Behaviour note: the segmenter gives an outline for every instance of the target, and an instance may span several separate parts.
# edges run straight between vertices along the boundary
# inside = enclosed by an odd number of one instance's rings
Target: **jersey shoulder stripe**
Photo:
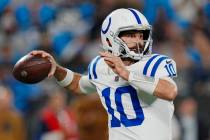
[[[94,58],[90,63],[88,67],[88,71],[89,79],[94,79],[92,78],[97,79],[98,77],[96,71],[96,67],[98,62],[101,58],[102,57],[98,56]]]
[[[159,56],[157,53],[156,55],[152,56],[147,62],[145,65],[144,69],[143,70],[143,74],[146,75],[148,71],[148,69],[150,65],[155,58]]]
[[[97,79],[96,68],[96,66],[98,62],[101,58],[102,57],[98,56],[97,57],[93,64],[93,74],[95,79]]]
[[[145,75],[151,77],[176,77],[177,75],[176,66],[176,62],[172,59],[169,57],[165,55],[158,54],[154,54],[147,58],[145,58],[145,61],[141,64],[143,64],[143,68],[141,74],[142,72],[144,76]]]
[[[91,62],[88,66],[88,75],[89,79],[92,79],[91,72],[90,74],[90,70]]]
[[[156,62],[153,67],[151,72],[150,76],[154,77],[160,64],[161,64],[162,61],[163,63],[163,60],[168,59],[170,58],[166,56],[161,56]]]

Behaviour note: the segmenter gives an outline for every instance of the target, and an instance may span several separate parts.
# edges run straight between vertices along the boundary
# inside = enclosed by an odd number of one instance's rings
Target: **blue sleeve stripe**
[[[159,58],[155,64],[154,65],[151,72],[150,76],[154,77],[158,68],[158,67],[163,60],[167,59],[169,58],[165,56],[160,58]]]
[[[140,18],[137,13],[134,9],[129,8],[128,10],[130,10],[134,16],[138,24],[141,24],[141,22]]]
[[[171,77],[171,72],[170,72],[168,67],[166,65],[165,67],[169,75],[167,76]]]
[[[98,56],[93,64],[93,74],[95,79],[97,79],[96,68],[96,66],[98,62],[101,58],[102,57]]]
[[[159,54],[155,55],[148,60],[143,70],[143,74],[146,75],[149,67],[153,60],[158,56],[160,55],[157,55]]]
[[[91,62],[88,67],[88,73],[89,79],[92,79],[90,71],[90,68]]]

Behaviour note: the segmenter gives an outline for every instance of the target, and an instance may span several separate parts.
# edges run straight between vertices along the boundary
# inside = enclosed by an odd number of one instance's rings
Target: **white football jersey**
[[[168,101],[158,98],[132,86],[125,80],[120,77],[111,70],[105,62],[104,59],[98,56],[93,59],[88,68],[88,77],[91,83],[94,84],[100,97],[102,103],[105,109],[107,110],[109,118],[109,139],[112,140],[171,140],[172,136],[171,131],[171,120],[173,115],[174,109],[173,102]],[[166,56],[157,54],[152,55],[144,58],[138,62],[127,67],[128,70],[138,74],[142,74],[151,77],[163,78],[164,77],[172,77],[176,76],[176,65],[173,60]]]

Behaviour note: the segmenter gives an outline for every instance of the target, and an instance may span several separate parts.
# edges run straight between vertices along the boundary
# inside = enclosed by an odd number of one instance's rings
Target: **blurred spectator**
[[[76,117],[77,119],[80,136],[81,140],[107,140],[108,138],[107,114],[103,107],[97,94],[91,94],[93,95],[83,96],[82,96],[76,99],[75,102],[72,103],[72,105],[76,113]]]
[[[31,27],[29,26],[32,26],[31,12],[28,6],[24,5],[19,5],[21,6],[18,6],[15,12],[16,19],[18,26],[19,24],[20,29],[25,30],[29,28]]]
[[[45,30],[46,29],[48,24],[53,21],[56,17],[56,10],[54,6],[52,4],[48,3],[44,3],[40,5],[38,12],[38,18],[41,29]]]
[[[10,89],[1,85],[0,86],[0,113],[1,111],[0,120],[0,139],[3,140],[26,140],[26,129],[25,129],[22,116],[13,108],[12,99],[13,98]]]
[[[54,93],[50,93],[49,98],[47,105],[44,109],[41,116],[41,130],[39,135],[41,140],[79,140],[79,136],[77,128],[77,125],[75,120],[74,113],[71,109],[67,108],[66,103],[66,97],[64,91],[56,89],[57,90],[51,91]]]
[[[3,69],[2,82],[10,87],[13,92],[14,100],[14,102],[13,100],[15,106],[18,110],[19,111],[24,115],[33,107],[29,105],[30,100],[34,99],[32,98],[37,98],[37,97],[42,95],[44,89],[42,88],[41,84],[30,85],[24,84],[14,79],[11,72],[12,72],[12,66],[9,67],[3,66],[2,71]]]
[[[193,37],[192,35],[193,43],[193,47],[194,51],[196,55],[194,55],[192,53],[192,57],[194,56],[194,65],[192,69],[191,70],[191,74],[195,75],[192,77],[191,78],[191,83],[193,90],[193,95],[197,96],[209,94],[208,82],[210,81],[210,72],[209,74],[210,68],[210,46],[210,40],[209,42],[210,32],[207,28],[199,29],[200,28],[195,28],[193,32]],[[195,57],[196,56],[198,57]]]
[[[182,134],[182,140],[207,140],[208,138],[208,127],[205,121],[201,120],[198,115],[197,111],[198,107],[196,101],[192,98],[184,98],[180,103],[177,109],[178,113],[178,118],[180,122],[181,126]]]
[[[205,9],[203,9],[205,14],[206,14],[207,17],[210,23],[210,1],[208,1],[206,5],[205,4],[203,8]]]
[[[38,50],[43,50],[51,54],[53,54],[52,46],[52,42],[48,32],[44,32],[46,31],[40,33],[40,41],[36,48]]]
[[[176,116],[173,116],[172,119],[172,140],[181,140],[181,127],[180,123],[177,119]]]
[[[170,20],[174,20],[176,18],[176,14],[174,9],[171,3],[171,0],[154,0],[156,1],[150,0],[145,0],[144,3],[144,14],[148,20],[150,24],[154,24],[155,22],[159,22],[156,17],[157,17],[157,16],[160,11],[164,11],[164,14],[166,18]]]
[[[209,41],[210,34],[210,30],[206,27],[202,28],[204,29],[195,28],[194,32],[193,33],[193,39],[194,47],[198,52],[200,56],[200,64],[203,68],[204,69],[210,69],[210,65],[209,60],[210,62],[210,55],[209,57],[210,51],[210,39]]]
[[[0,13],[4,11],[10,3],[11,0],[1,0],[0,3]]]
[[[175,1],[171,0],[172,4],[176,11],[177,19],[176,19],[179,26],[185,28],[189,27],[189,26],[193,21],[196,17],[198,12],[202,7],[204,5],[204,1],[202,0],[177,0]]]

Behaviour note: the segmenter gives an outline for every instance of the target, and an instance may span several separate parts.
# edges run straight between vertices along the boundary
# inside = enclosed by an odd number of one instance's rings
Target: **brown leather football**
[[[51,64],[49,60],[40,56],[41,55],[36,55],[34,56],[30,54],[26,54],[28,55],[23,56],[15,65],[12,72],[14,77],[19,81],[20,81],[24,83],[31,84],[37,83],[43,80],[47,77],[49,72],[51,68]]]

